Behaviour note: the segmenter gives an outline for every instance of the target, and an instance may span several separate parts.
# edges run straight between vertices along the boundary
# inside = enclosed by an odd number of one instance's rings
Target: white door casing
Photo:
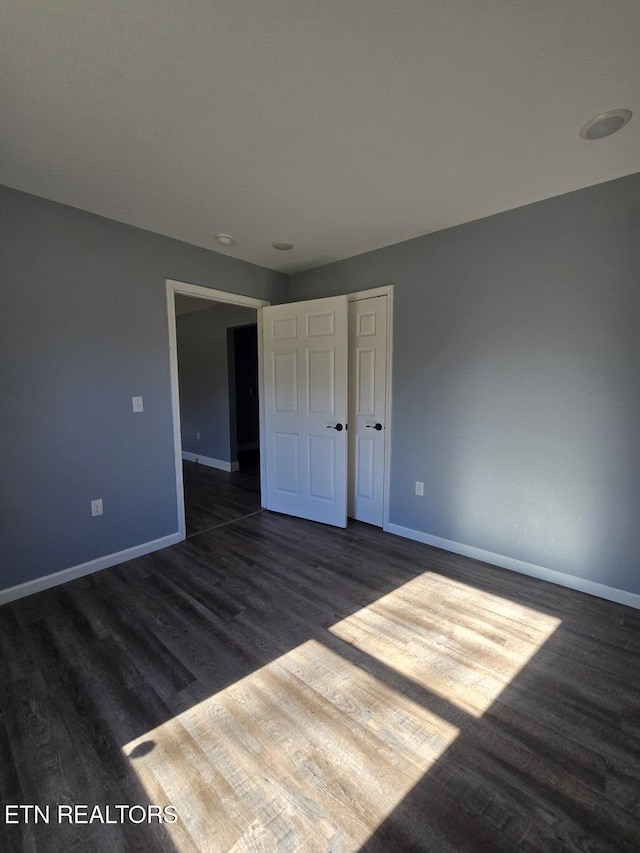
[[[387,364],[388,296],[382,295],[349,302],[349,420],[348,443],[348,516],[381,527],[384,520],[385,464],[387,412]]]
[[[347,386],[348,312],[346,295],[264,308],[262,312],[262,342],[264,389],[264,427],[265,505],[268,509],[342,527],[346,527],[347,507]]]

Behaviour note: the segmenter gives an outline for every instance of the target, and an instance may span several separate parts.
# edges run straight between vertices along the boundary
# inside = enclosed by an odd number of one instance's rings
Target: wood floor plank
[[[241,461],[241,470],[230,473],[192,462],[183,461],[183,476],[187,535],[191,536],[230,522],[260,510],[259,462],[257,457],[246,464]]]

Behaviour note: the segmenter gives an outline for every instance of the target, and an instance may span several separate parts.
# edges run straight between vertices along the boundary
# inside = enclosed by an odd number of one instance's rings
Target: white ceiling
[[[0,183],[286,272],[308,268],[640,170],[640,5],[636,0],[246,0],[83,0],[2,0]],[[595,114],[621,106],[636,112],[630,124],[614,137],[591,143],[579,139],[580,127]],[[237,243],[226,250],[214,241],[218,231],[234,234]],[[269,247],[276,238],[295,242],[295,249],[284,254]]]

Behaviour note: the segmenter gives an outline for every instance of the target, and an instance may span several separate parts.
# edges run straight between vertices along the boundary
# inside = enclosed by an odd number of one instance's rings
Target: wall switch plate
[[[196,436],[197,441],[200,441],[200,432],[198,432],[197,431]]]
[[[132,397],[132,402],[133,412],[144,412],[143,405],[143,398],[140,396],[136,397]]]
[[[93,517],[99,516],[103,515],[103,501],[100,497],[100,499],[95,499],[91,501],[91,513]]]
[[[419,481],[415,481],[415,495],[420,496],[424,496],[424,482]]]

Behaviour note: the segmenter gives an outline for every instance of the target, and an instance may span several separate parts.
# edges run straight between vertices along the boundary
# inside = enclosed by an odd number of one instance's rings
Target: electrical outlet
[[[415,481],[415,495],[420,496],[424,496],[424,482],[419,481]]]
[[[100,497],[100,499],[96,499],[91,501],[91,513],[93,517],[99,516],[103,516],[103,501]]]
[[[143,403],[143,398],[140,396],[136,397],[132,397],[132,404],[133,412],[144,412]]]

